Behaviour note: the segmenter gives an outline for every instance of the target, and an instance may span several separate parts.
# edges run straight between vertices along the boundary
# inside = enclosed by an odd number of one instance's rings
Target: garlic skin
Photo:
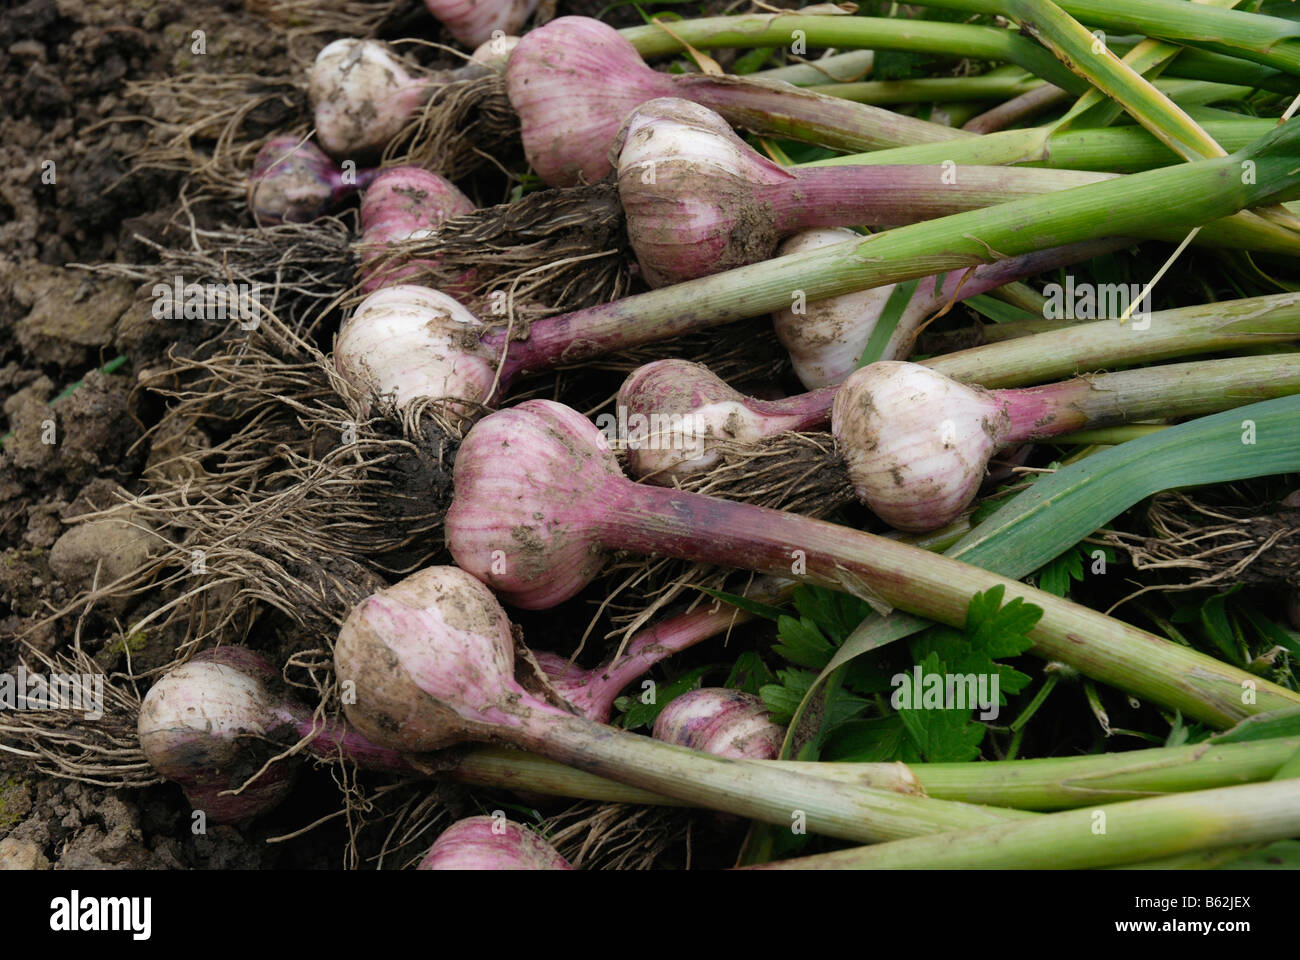
[[[363,394],[391,399],[399,407],[419,398],[466,400],[467,404],[452,404],[451,409],[464,413],[487,398],[496,375],[491,355],[479,340],[484,326],[468,309],[446,294],[430,288],[403,283],[379,289],[365,298],[342,327],[335,342],[334,361],[339,374]]]
[[[428,82],[414,79],[387,45],[375,40],[341,39],[329,44],[320,51],[309,73],[308,93],[315,112],[316,135],[324,150],[337,159],[370,157],[378,154],[406,123],[410,114],[424,102],[429,90]]]
[[[532,650],[531,653],[552,687],[563,699],[580,711],[583,715],[602,723],[607,723],[610,719],[608,710],[594,711],[595,705],[592,693],[596,678],[595,673],[570,662],[568,658],[550,651]]]
[[[365,242],[390,243],[432,235],[437,226],[447,219],[472,212],[476,209],[474,203],[451,182],[437,174],[419,167],[407,165],[389,168],[378,175],[364,194],[360,214],[360,224]]]
[[[653,735],[656,739],[732,759],[770,760],[779,757],[786,730],[771,721],[766,707],[760,698],[740,691],[718,688],[700,688],[681,695],[666,705],[657,718],[653,728]]]
[[[627,462],[629,474],[648,482],[671,486],[675,479],[683,479],[710,470],[722,457],[714,445],[717,440],[754,442],[772,431],[764,429],[765,417],[746,406],[746,397],[718,378],[703,365],[676,358],[648,363],[632,373],[621,387],[617,399],[618,409],[627,411]]]
[[[426,261],[410,261],[400,265],[387,264],[380,271],[380,263],[389,245],[432,237],[444,220],[473,212],[476,208],[473,202],[449,181],[435,173],[413,166],[400,166],[387,169],[377,176],[363,196],[360,213],[361,239],[358,246],[361,263],[358,269],[363,293],[372,293],[380,288],[419,277]]]
[[[457,564],[490,586],[510,604],[526,609],[546,609],[572,596],[589,583],[604,565],[605,551],[597,547],[592,518],[602,513],[599,501],[607,492],[609,478],[625,479],[603,435],[586,417],[553,401],[530,400],[494,413],[476,424],[460,445],[452,480],[457,489],[475,489],[475,504],[465,497],[454,498],[445,518],[446,540]],[[519,559],[507,564],[501,558],[519,555]]]
[[[490,41],[494,31],[499,30],[506,34],[516,34],[525,24],[536,8],[539,0],[424,0],[425,6],[433,16],[443,24],[457,41],[469,47],[476,47]]]
[[[493,73],[503,74],[511,54],[520,41],[520,37],[516,35],[498,35],[486,40],[478,45],[471,55],[471,62],[461,69],[466,79]]]
[[[484,716],[506,722],[496,704],[501,702],[514,675],[514,649],[511,625],[499,603],[486,586],[458,567],[434,566],[418,572],[360,602],[346,618],[335,645],[334,665],[338,681],[354,683],[355,703],[343,702],[348,720],[367,738],[381,747],[410,752],[438,749],[468,739],[486,739],[487,733],[475,717],[462,717],[450,703],[463,703],[482,710]]]
[[[440,835],[416,869],[423,870],[573,870],[572,866],[539,834],[516,822],[493,816],[477,816],[458,821]]]
[[[270,139],[258,152],[250,175],[247,200],[250,211],[259,227],[287,223],[308,223],[329,212],[347,190],[340,182],[338,170],[333,161],[312,142],[301,142],[297,137],[286,136]]]
[[[631,43],[610,26],[586,17],[564,16],[526,34],[512,52],[506,70],[507,94],[521,121],[521,136],[526,156],[533,169],[549,186],[571,186],[581,182],[593,183],[605,178],[613,169],[607,156],[625,116],[641,103],[673,92],[672,78],[647,67]]]
[[[626,215],[629,240],[648,284],[655,288],[767,259],[775,251],[779,239],[777,218],[761,193],[761,187],[793,183],[797,177],[754,153],[718,114],[693,102],[677,98],[656,98],[640,105],[628,115],[611,151],[616,156],[620,199]]]
[[[268,685],[279,682],[279,676],[265,659],[245,647],[222,647],[201,652],[192,659],[168,672],[152,686],[142,702],[136,728],[146,761],[162,776],[180,784],[192,807],[218,823],[236,822],[258,815],[279,803],[292,786],[293,768],[287,764],[274,764],[238,795],[220,795],[225,791],[236,789],[280,748],[266,741],[281,726]]]
[[[962,384],[925,366],[899,361],[881,361],[861,368],[844,381],[836,395],[832,410],[832,429],[856,493],[880,518],[898,530],[922,532],[936,529],[956,519],[975,496],[984,477],[988,460],[1011,425],[1008,415],[988,391]]]
[[[786,308],[772,315],[776,336],[789,353],[795,373],[806,388],[813,389],[841,383],[855,370],[895,286],[888,285],[805,303],[801,314]],[[789,238],[778,249],[780,256],[808,251],[860,238],[860,234],[846,227],[808,229]]]

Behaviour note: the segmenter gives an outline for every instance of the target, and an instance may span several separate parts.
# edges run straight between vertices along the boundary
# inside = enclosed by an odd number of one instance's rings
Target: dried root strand
[[[27,761],[41,774],[112,788],[140,788],[161,782],[141,751],[136,729],[141,699],[131,676],[116,674],[103,680],[103,716],[92,720],[84,712],[63,709],[0,711],[0,753]],[[47,655],[29,647],[23,662],[29,671],[52,674],[101,676],[104,670],[78,647],[66,654]]]
[[[259,325],[278,323],[298,338],[305,337],[335,318],[342,294],[351,285],[356,263],[351,250],[352,230],[345,221],[332,217],[322,218],[310,224],[286,224],[263,228],[199,229],[190,216],[186,199],[169,231],[174,231],[180,241],[168,246],[138,235],[135,239],[156,255],[156,263],[108,263],[74,266],[90,272],[120,277],[142,284],[163,284],[171,287],[178,275],[187,283],[234,285],[257,291],[252,319]],[[216,327],[207,333],[214,338],[223,331]]]
[[[332,40],[344,37],[377,37],[387,23],[411,8],[410,0],[244,0],[251,13],[264,17],[283,34],[291,61],[302,68],[308,66],[322,47]]]
[[[104,123],[143,123],[148,127],[145,145],[129,158],[135,171],[157,170],[181,173],[195,185],[197,196],[229,207],[232,214],[242,214],[246,209],[247,176],[257,152],[270,138],[280,135],[305,136],[309,127],[306,91],[300,75],[191,73],[128,83],[125,93],[128,100],[140,105],[141,113],[110,118]]]
[[[367,265],[379,278],[411,261],[422,263],[421,272],[409,281],[440,288],[463,288],[466,274],[472,271],[473,287],[466,298],[467,304],[488,322],[500,322],[510,304],[522,321],[624,297],[630,288],[629,252],[622,211],[614,184],[604,183],[573,188],[546,190],[528,194],[516,202],[489,207],[446,220],[432,238],[393,245],[370,257]],[[515,327],[520,336],[527,334],[525,325]]]
[[[680,809],[619,804],[581,803],[547,820],[543,829],[550,843],[576,868],[590,870],[654,870],[668,854],[688,849],[688,836],[695,818],[691,812]]]
[[[680,488],[707,495],[822,518],[855,499],[846,469],[829,434],[788,432],[752,444],[723,442],[716,445],[722,456],[718,466],[678,484]]]
[[[1281,506],[1269,512],[1257,507],[1209,506],[1179,492],[1167,492],[1153,497],[1145,515],[1152,534],[1147,535],[1107,529],[1100,537],[1100,541],[1127,553],[1136,570],[1168,572],[1178,579],[1148,589],[1183,590],[1237,583],[1259,586],[1300,586],[1300,507]]]
[[[386,147],[383,157],[384,165],[408,163],[436,171],[451,180],[460,180],[486,164],[500,165],[499,157],[507,145],[519,142],[519,120],[507,96],[503,76],[495,73],[474,78],[452,81],[437,86],[420,114],[412,119]]]

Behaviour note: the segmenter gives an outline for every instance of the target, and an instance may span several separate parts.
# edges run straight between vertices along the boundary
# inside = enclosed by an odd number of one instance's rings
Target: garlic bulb
[[[418,870],[573,870],[572,866],[541,836],[519,823],[494,816],[477,816],[458,821],[441,834],[418,866]]]
[[[795,176],[761,157],[745,144],[718,114],[691,101],[675,98],[660,98],[643,103],[629,114],[610,154],[616,156],[620,198],[627,218],[629,239],[647,282],[655,288],[768,258],[777,246],[779,219],[761,186],[794,183]]]
[[[766,707],[759,698],[741,691],[718,688],[701,688],[686,693],[672,700],[660,713],[653,727],[653,735],[656,739],[728,758],[767,760],[779,757],[785,730],[771,721]]]
[[[445,25],[454,38],[462,44],[472,47],[491,42],[494,31],[510,34],[518,33],[537,7],[538,0],[425,0],[425,5],[435,18]]]
[[[256,223],[263,226],[285,223],[303,223],[310,222],[328,213],[349,193],[360,185],[345,183],[337,165],[314,143],[301,141],[296,136],[273,137],[258,152],[249,178],[248,205]],[[358,174],[368,180],[367,171]]]
[[[680,478],[706,471],[721,457],[711,441],[725,439],[753,442],[763,436],[761,415],[745,407],[744,396],[713,375],[704,365],[673,359],[650,363],[635,370],[620,388],[617,401],[620,412],[626,410],[629,429],[626,439],[629,472],[639,478],[650,478],[655,482],[670,484],[672,476]]]
[[[484,325],[472,313],[448,295],[429,288],[400,283],[377,291],[365,298],[341,328],[334,347],[335,364],[340,374],[359,390],[370,395],[389,398],[399,407],[423,396],[477,402],[487,400],[496,372],[491,356],[479,340]],[[451,408],[464,413],[470,405],[456,404]]]
[[[431,88],[429,81],[413,78],[402,63],[385,44],[374,40],[340,39],[329,44],[319,52],[309,74],[308,94],[314,108],[317,137],[326,152],[339,159],[351,156],[358,158],[376,155],[403,128],[411,113],[425,101]]]
[[[463,740],[485,739],[481,725],[462,717],[451,704],[465,702],[496,717],[495,703],[505,698],[506,686],[513,684],[514,644],[510,621],[488,588],[458,567],[435,566],[420,571],[362,601],[346,618],[335,645],[335,669],[340,681],[353,681],[357,703],[344,705],[349,720],[367,739],[387,748],[415,752],[441,748]]]
[[[711,469],[722,456],[715,445],[721,440],[749,443],[788,430],[805,429],[826,419],[826,403],[807,396],[787,401],[759,401],[742,395],[702,365],[679,359],[668,359],[644,365],[631,374],[620,389],[617,400],[618,417],[626,445],[628,470],[635,477],[664,486]]]
[[[929,368],[907,362],[881,361],[858,370],[841,385],[832,407],[832,429],[856,493],[880,518],[899,530],[925,531],[937,528],[955,519],[974,497],[984,477],[988,460],[1010,426],[1010,419],[992,394],[980,388],[964,385]]]
[[[452,217],[473,212],[476,208],[473,202],[451,182],[435,173],[416,166],[399,166],[386,169],[376,177],[365,193],[361,206],[360,223],[365,242],[391,243],[431,236],[439,224]]]
[[[611,170],[608,154],[625,116],[640,104],[655,97],[672,95],[672,78],[648,68],[630,42],[606,24],[586,17],[564,16],[526,34],[512,52],[505,72],[508,96],[521,120],[521,135],[527,159],[536,173],[550,186],[565,186],[602,180]]]
[[[772,314],[776,337],[789,352],[794,370],[800,381],[810,390],[840,383],[855,370],[895,286],[891,284],[839,296],[799,304]],[[861,238],[860,234],[846,227],[812,229],[792,236],[780,245],[779,256],[798,253]]]
[[[606,553],[598,547],[594,521],[601,515],[607,479],[625,479],[605,439],[587,417],[555,402],[534,400],[502,410],[476,423],[457,454],[453,479],[455,485],[472,476],[478,501],[454,500],[444,521],[449,545],[459,543],[461,552],[452,551],[459,565],[474,572],[506,596],[511,604],[526,609],[545,609],[573,596],[603,568]],[[496,563],[508,542],[520,555],[503,565]]]
[[[243,647],[223,647],[205,651],[167,673],[152,686],[142,702],[136,730],[146,759],[160,775],[181,785],[191,806],[219,824],[250,818],[276,805],[290,790],[293,770],[285,764],[273,764],[240,794],[222,794],[237,789],[279,749],[270,738],[284,723],[277,715],[269,686],[279,682],[279,676],[261,656]]]
[[[511,54],[520,41],[520,36],[499,34],[479,44],[471,55],[471,61],[466,72],[467,78],[492,73],[503,74]]]
[[[428,261],[404,261],[400,264],[380,264],[390,245],[433,237],[441,224],[449,218],[470,213],[476,209],[474,203],[449,181],[434,173],[415,166],[399,166],[386,169],[376,177],[364,194],[360,214],[361,235],[359,276],[363,278],[361,292],[371,293],[383,286],[390,286],[405,280],[418,278]]]

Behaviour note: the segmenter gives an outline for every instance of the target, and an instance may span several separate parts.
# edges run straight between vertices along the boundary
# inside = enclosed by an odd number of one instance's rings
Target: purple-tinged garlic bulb
[[[741,140],[718,114],[689,100],[662,97],[642,104],[629,115],[614,144],[620,197],[626,216],[629,239],[647,282],[654,288],[769,258],[778,244],[780,220],[762,186],[792,184],[797,177],[762,157]]]
[[[719,441],[753,442],[789,430],[808,429],[824,421],[829,415],[830,396],[806,395],[786,401],[762,401],[742,395],[702,365],[677,358],[647,363],[632,373],[621,387],[617,400],[620,422],[626,424],[627,468],[634,477],[665,486],[715,467],[721,455],[716,446]]]
[[[433,16],[443,24],[457,41],[469,47],[474,47],[491,42],[495,30],[507,35],[518,33],[537,7],[538,0],[425,0],[425,5]]]
[[[153,685],[142,702],[137,728],[142,749],[153,770],[181,786],[192,807],[218,823],[236,822],[258,815],[279,803],[292,786],[293,767],[274,763],[240,794],[222,796],[223,792],[237,789],[271,757],[280,751],[271,736],[286,725],[275,709],[278,698],[271,692],[281,679],[261,656],[243,647],[222,647],[205,651],[167,673]]]
[[[653,735],[656,739],[724,757],[739,759],[771,760],[779,757],[785,734],[785,730],[772,721],[761,699],[745,692],[719,688],[701,688],[686,693],[672,700],[660,713],[653,727]]]
[[[693,100],[668,97],[645,101],[628,115],[611,151],[617,162],[619,194],[626,215],[629,240],[649,285],[661,287],[772,258],[781,238],[809,228],[858,225],[902,225],[980,207],[1017,197],[1093,182],[1095,175],[1073,171],[1014,171],[998,166],[964,166],[958,184],[944,187],[934,165],[851,165],[831,167],[781,167],[765,159],[735,134],[721,115]]]
[[[514,643],[510,621],[489,589],[457,566],[434,566],[418,572],[360,602],[344,621],[335,646],[335,670],[340,682],[353,682],[356,702],[343,704],[349,720],[363,735],[382,747],[414,752],[438,749],[462,741],[488,739],[491,731],[478,714],[463,716],[457,705],[464,704],[487,720],[506,720],[499,706],[514,689]]]
[[[441,834],[418,866],[418,870],[573,870],[572,866],[539,834],[516,822],[493,816],[477,816],[458,821]]]
[[[361,257],[358,273],[363,279],[361,289],[365,294],[419,276],[424,262],[415,261],[379,266],[388,247],[401,242],[431,238],[446,219],[474,212],[475,204],[449,181],[434,173],[412,165],[387,168],[377,176],[364,194],[360,214],[361,237],[359,245]]]
[[[364,394],[391,399],[398,407],[423,397],[468,401],[469,406],[487,399],[496,373],[492,358],[480,339],[484,325],[471,312],[447,294],[426,287],[400,284],[381,289],[367,296],[341,328],[335,344],[335,365],[341,376]],[[469,407],[458,403],[454,408],[463,411]]]
[[[403,63],[386,44],[375,40],[341,39],[329,44],[320,51],[309,74],[309,97],[314,108],[317,137],[325,151],[336,158],[368,158],[378,155],[427,99],[436,79],[413,77]]]
[[[673,79],[648,67],[629,41],[608,25],[586,17],[564,16],[526,34],[512,53],[505,72],[509,98],[521,120],[521,135],[527,159],[536,173],[550,186],[570,186],[583,181],[593,183],[602,179],[612,170],[608,154],[625,116],[643,101],[673,94]]]
[[[880,361],[856,371],[840,387],[832,407],[832,429],[857,496],[888,524],[904,531],[929,531],[950,522],[972,501],[983,480],[989,459],[1012,425],[1001,403],[987,390],[962,384],[927,367],[899,361]]]
[[[337,208],[347,196],[365,187],[378,171],[364,168],[347,177],[336,163],[314,144],[291,136],[272,138],[259,150],[249,179],[248,205],[257,225],[268,226],[283,223],[307,223],[327,214]]]
[[[895,287],[891,284],[843,295],[804,303],[773,313],[775,335],[789,353],[795,373],[806,387],[814,389],[841,383],[855,370]],[[781,244],[778,255],[796,254],[861,238],[860,234],[845,227],[811,229],[792,236]]]
[[[449,546],[454,540],[466,546],[466,562],[456,561],[505,594],[511,604],[527,609],[546,609],[574,595],[602,569],[606,553],[598,546],[592,521],[603,512],[601,500],[610,478],[626,481],[610,448],[592,422],[567,406],[548,401],[527,401],[478,421],[458,451],[453,480],[474,476],[477,500],[486,510],[454,499],[445,520]],[[496,544],[522,547],[522,556],[499,569],[494,562]]]

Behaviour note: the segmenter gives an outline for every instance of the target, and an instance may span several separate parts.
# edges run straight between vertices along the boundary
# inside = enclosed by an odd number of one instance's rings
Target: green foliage
[[[1207,596],[1203,593],[1177,595],[1176,606],[1161,625],[1173,640],[1198,648],[1235,665],[1293,689],[1297,687],[1295,665],[1300,655],[1300,634],[1272,620],[1259,610],[1255,600],[1240,583],[1222,592]]]
[[[727,688],[739,690],[757,696],[762,687],[773,680],[774,676],[758,653],[753,651],[747,651],[740,654],[734,662],[729,675],[724,684]]]
[[[1224,865],[1223,869],[1238,870],[1300,870],[1300,840],[1284,840],[1274,842],[1259,850]]]
[[[1060,597],[1069,597],[1072,582],[1082,582],[1085,578],[1085,570],[1092,569],[1095,562],[1094,552],[1100,550],[1107,566],[1115,562],[1115,554],[1111,548],[1076,544],[1040,568],[1035,577],[1035,585],[1044,591]]]
[[[986,294],[978,294],[964,299],[963,303],[994,323],[1003,323],[1023,321],[1033,321],[1042,320],[1040,316]]]
[[[987,727],[973,718],[974,704],[951,709],[919,699],[919,692],[936,683],[946,692],[948,675],[984,677],[988,693],[996,677],[999,707],[1006,705],[1006,695],[1020,692],[1031,678],[999,660],[1020,655],[1032,645],[1027,635],[1043,612],[1017,598],[1003,606],[1004,588],[999,586],[972,598],[963,630],[937,625],[914,636],[908,646],[913,666],[901,673],[893,673],[879,657],[857,657],[829,681],[816,707],[804,715],[797,736],[799,758],[853,761],[964,761],[976,758]],[[777,683],[765,685],[760,693],[776,721],[788,723],[818,675],[870,610],[865,601],[818,588],[799,588],[794,597],[798,617],[784,615],[778,623],[780,642],[772,649],[795,668],[777,670]],[[903,677],[910,685],[919,677],[922,682],[912,703],[902,702]]]

